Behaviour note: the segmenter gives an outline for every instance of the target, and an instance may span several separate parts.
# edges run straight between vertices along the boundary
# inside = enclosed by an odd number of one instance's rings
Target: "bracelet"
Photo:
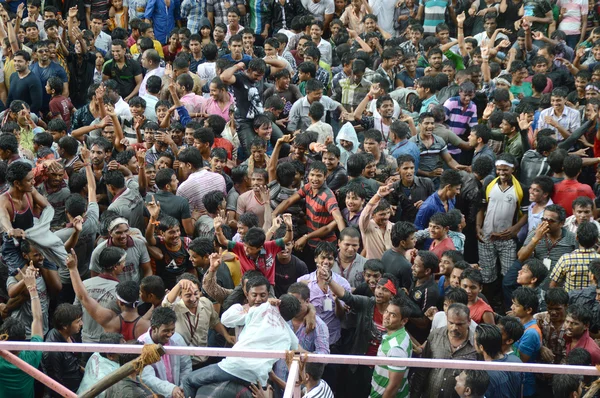
[[[31,300],[35,299],[39,299],[39,296],[33,296],[32,295]]]
[[[373,100],[374,97],[372,95],[368,94],[367,97],[370,101]]]
[[[37,290],[37,286],[29,286],[26,288],[30,291],[32,291]]]

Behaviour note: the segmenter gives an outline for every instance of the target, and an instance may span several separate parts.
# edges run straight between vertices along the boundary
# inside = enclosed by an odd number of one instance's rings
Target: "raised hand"
[[[527,114],[525,113],[521,113],[519,116],[519,121],[518,119],[520,129],[523,130],[528,130],[531,125],[532,125],[532,121],[528,121],[527,118]]]
[[[464,11],[463,12],[457,15],[456,17],[458,25],[462,25],[464,22],[466,18]]]
[[[25,3],[20,3],[18,6],[17,10],[17,14],[20,19],[24,18],[23,17],[24,10],[25,6]]]
[[[67,255],[66,264],[67,268],[70,270],[77,269],[78,260],[74,249],[71,249],[71,250],[70,254]]]
[[[87,148],[85,144],[84,145],[80,151],[80,156],[83,162],[85,163],[89,163],[91,158],[91,154],[89,149]]]
[[[393,189],[391,184],[389,185],[383,185],[379,187],[377,194],[378,195],[382,198],[386,196],[391,193],[394,189]]]
[[[286,227],[293,228],[293,224],[292,217],[290,213],[286,213],[284,214],[283,215],[283,220],[286,225]]]
[[[216,230],[220,229],[224,222],[223,218],[219,216],[218,216],[213,219],[214,229]]]
[[[68,11],[68,17],[74,19],[72,18],[76,18],[78,13],[78,8],[76,7],[70,7]]]
[[[74,230],[75,229],[79,234],[82,230],[82,229],[84,221],[82,216],[78,216],[74,218],[72,222]]]
[[[221,254],[219,253],[213,253],[209,255],[209,272],[217,272],[222,260],[221,259]]]
[[[294,139],[293,135],[289,134],[285,135],[284,135],[278,139],[279,142],[286,143],[291,143]]]
[[[160,212],[160,202],[157,202],[154,195],[152,195],[152,201],[147,203],[146,206],[151,216],[152,221],[153,220],[157,220],[159,216]]]
[[[489,102],[484,110],[483,114],[483,118],[485,119],[489,119],[489,118],[494,111],[495,109],[495,104],[491,102]]]
[[[259,188],[259,196],[262,203],[270,203],[270,193],[268,187],[265,185],[264,185]]]

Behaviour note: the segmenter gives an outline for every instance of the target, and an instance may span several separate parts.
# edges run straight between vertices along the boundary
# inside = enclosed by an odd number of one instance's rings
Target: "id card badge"
[[[326,311],[332,311],[333,309],[333,302],[330,298],[326,298],[323,303],[323,310]]]
[[[543,260],[543,264],[549,271],[551,267],[551,259],[547,258],[544,258]]]

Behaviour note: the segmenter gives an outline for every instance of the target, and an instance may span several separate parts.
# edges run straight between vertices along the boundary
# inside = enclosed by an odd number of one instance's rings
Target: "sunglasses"
[[[549,218],[542,217],[541,220],[542,222],[546,222],[550,224],[552,224],[558,222],[557,220]]]

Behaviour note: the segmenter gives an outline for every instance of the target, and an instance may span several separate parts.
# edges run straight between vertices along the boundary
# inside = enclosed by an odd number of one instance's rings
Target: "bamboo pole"
[[[138,361],[139,358],[127,363],[106,376],[97,382],[86,391],[78,396],[81,398],[90,398],[95,397],[115,384],[124,379],[136,371],[134,363]],[[157,350],[161,358],[165,353],[163,346],[159,344]]]
[[[0,350],[0,356],[10,363],[17,367],[24,372],[28,374],[62,396],[68,398],[77,398],[77,395],[53,379],[13,354],[4,350]]]

